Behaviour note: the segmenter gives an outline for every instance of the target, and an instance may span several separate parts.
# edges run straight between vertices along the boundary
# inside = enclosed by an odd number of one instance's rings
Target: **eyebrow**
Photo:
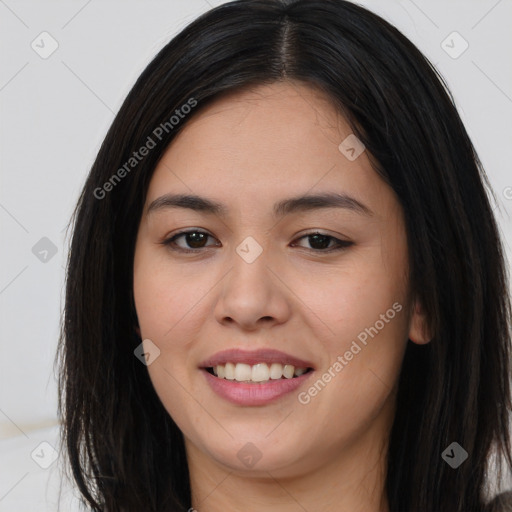
[[[372,216],[373,212],[361,202],[346,194],[330,193],[320,193],[322,194],[307,195],[289,198],[275,203],[273,210],[274,217],[282,217],[289,214],[326,208],[339,208],[346,209],[367,216]],[[149,205],[147,209],[146,215],[159,211],[176,208],[183,208],[224,217],[228,216],[228,208],[223,204],[207,198],[190,194],[166,194],[152,201]]]

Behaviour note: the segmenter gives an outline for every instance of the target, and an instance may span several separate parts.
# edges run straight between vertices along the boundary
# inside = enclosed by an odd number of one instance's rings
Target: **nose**
[[[269,327],[283,323],[289,318],[291,310],[291,292],[279,277],[279,263],[271,261],[268,249],[264,249],[258,257],[252,261],[241,256],[235,250],[229,260],[230,270],[222,281],[217,302],[214,309],[215,318],[220,323],[225,325],[234,324],[247,331],[252,331],[265,327]]]

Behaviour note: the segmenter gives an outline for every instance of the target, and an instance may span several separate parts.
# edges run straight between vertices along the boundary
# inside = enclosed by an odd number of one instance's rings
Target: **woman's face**
[[[389,431],[394,413],[394,389],[408,338],[422,343],[420,310],[409,302],[407,244],[401,208],[393,192],[373,170],[366,152],[351,135],[351,128],[320,93],[304,85],[280,82],[225,95],[194,116],[164,154],[151,180],[137,238],[134,265],[134,297],[144,349],[157,356],[147,367],[160,401],[184,434],[189,458],[233,471],[292,476],[337,463],[342,455],[357,455],[365,465]],[[174,201],[176,195],[198,196],[201,200]],[[190,233],[165,242],[184,230]]]

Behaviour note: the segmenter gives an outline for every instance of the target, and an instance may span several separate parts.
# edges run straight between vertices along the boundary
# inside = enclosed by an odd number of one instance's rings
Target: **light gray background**
[[[159,49],[178,31],[204,11],[223,2],[211,0],[133,1],[30,1],[0,0],[0,118],[1,156],[0,222],[2,237],[0,273],[1,335],[0,386],[0,511],[56,510],[59,461],[44,470],[31,459],[31,451],[47,459],[52,451],[39,443],[45,441],[57,448],[56,385],[52,367],[59,329],[59,319],[63,301],[64,269],[66,254],[65,228],[87,174],[108,127],[132,84]],[[435,63],[451,87],[460,113],[486,169],[501,206],[497,213],[510,259],[512,195],[512,65],[511,0],[452,1],[402,0],[359,1],[397,26]],[[45,60],[30,47],[45,30],[58,42],[58,49]],[[57,254],[44,263],[32,253],[33,246],[45,236],[57,246]],[[457,31],[470,46],[457,58],[453,58],[464,43],[451,32]],[[62,501],[63,510],[75,509],[67,495]]]

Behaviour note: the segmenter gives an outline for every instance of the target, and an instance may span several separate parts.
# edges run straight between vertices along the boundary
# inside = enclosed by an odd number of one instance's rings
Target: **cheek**
[[[302,288],[295,292],[307,298],[307,306],[317,315],[309,315],[315,323],[316,337],[327,355],[324,366],[318,376],[326,385],[319,383],[316,390],[311,390],[314,396],[322,394],[323,398],[315,398],[318,408],[330,407],[322,413],[332,418],[347,418],[346,428],[350,430],[350,425],[357,424],[356,417],[360,414],[359,421],[365,421],[365,415],[370,411],[378,411],[394,386],[399,374],[407,341],[408,323],[406,301],[406,282],[403,278],[404,261],[396,259],[392,261],[381,257],[380,251],[368,250],[366,254],[356,259],[342,272],[335,272],[316,282],[315,286],[308,280],[303,282]],[[347,411],[352,411],[348,418]]]
[[[313,328],[319,338],[323,340],[329,353],[333,354],[345,349],[352,339],[356,339],[361,332],[379,322],[378,327],[382,327],[380,319],[390,309],[386,319],[386,330],[390,335],[404,332],[406,327],[406,319],[404,314],[398,314],[392,307],[395,302],[401,305],[400,309],[405,310],[405,283],[401,276],[399,267],[391,269],[388,265],[384,266],[380,257],[362,255],[342,269],[334,268],[322,274],[318,273],[315,278],[299,276],[292,281],[294,294],[302,299],[304,318],[309,318]]]
[[[191,323],[201,309],[201,303],[211,286],[208,276],[201,280],[194,278],[193,264],[188,268],[181,266],[170,266],[164,255],[153,252],[143,247],[136,250],[134,265],[134,296],[135,304],[142,336],[164,343],[171,339],[184,339],[175,335],[186,324],[190,330]]]
[[[197,336],[195,327],[200,325],[199,318],[207,313],[205,309],[205,301],[200,301],[211,286],[191,280],[192,275],[177,268],[171,268],[167,262],[157,254],[143,247],[136,249],[134,264],[134,298],[142,339],[150,339],[160,350],[159,355],[147,368],[151,380],[155,391],[168,413],[175,420],[179,427],[187,429],[188,423],[201,414],[201,407],[196,408],[195,400],[190,400],[191,394],[195,396],[193,385],[189,380],[188,369],[190,365],[188,360],[189,354],[187,347]]]

